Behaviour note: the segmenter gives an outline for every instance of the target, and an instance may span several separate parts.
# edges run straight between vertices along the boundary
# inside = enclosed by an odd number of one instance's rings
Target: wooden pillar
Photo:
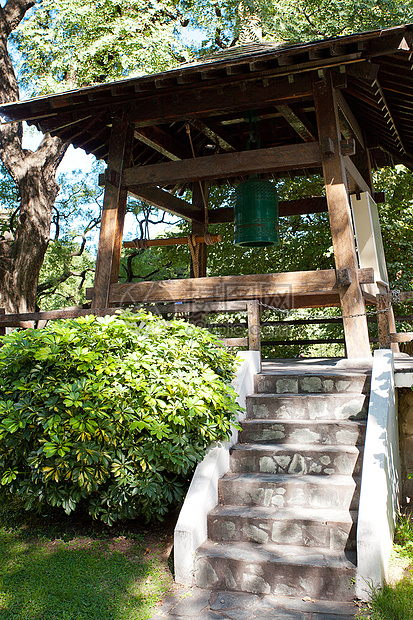
[[[105,190],[95,275],[92,304],[92,308],[106,308],[109,304],[109,294],[110,284],[118,281],[124,222],[126,209],[127,191],[121,187],[121,179],[124,167],[129,166],[133,139],[133,129],[128,122],[128,115],[126,112],[122,118],[114,118],[111,133],[105,185]]]
[[[247,304],[248,336],[249,350],[261,351],[260,324],[260,317],[259,304],[258,300],[247,301]]]
[[[207,245],[203,243],[198,246],[197,268],[194,269],[194,261],[191,255],[190,278],[195,277],[195,273],[197,273],[199,277],[206,277],[207,261]],[[195,209],[200,211],[200,219],[204,220],[205,207],[200,185],[198,182],[192,183],[192,204]],[[191,221],[191,235],[204,235],[204,224],[196,221]],[[203,192],[206,200],[208,201],[208,187],[204,182],[203,187]]]
[[[390,334],[391,326],[391,318],[390,314],[391,306],[391,293],[386,293],[376,295],[377,303],[377,320],[378,328],[379,348],[391,348],[391,342]]]
[[[355,243],[345,171],[340,152],[340,144],[341,136],[336,99],[332,81],[331,74],[327,71],[324,78],[314,82],[314,96],[324,177],[332,238],[336,269],[350,269],[351,281],[348,285],[338,285],[342,310],[344,330],[348,358],[364,358],[371,357],[365,305],[361,289],[358,280],[358,266]]]

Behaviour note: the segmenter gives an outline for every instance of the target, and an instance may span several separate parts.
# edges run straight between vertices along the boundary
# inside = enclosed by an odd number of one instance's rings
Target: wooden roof
[[[310,152],[318,139],[313,99],[313,80],[322,75],[323,69],[333,69],[335,84],[341,89],[340,110],[343,136],[371,149],[373,164],[377,166],[401,162],[413,168],[413,58],[412,54],[413,28],[413,24],[299,45],[262,44],[239,46],[166,72],[79,89],[1,106],[0,111],[4,121],[25,120],[42,131],[56,135],[102,160],[108,157],[111,120],[127,107],[134,127],[133,167],[193,158],[191,142],[197,158],[247,150],[249,128],[245,117],[251,110],[257,114],[261,150],[276,147],[303,144],[308,151],[308,163],[295,164],[286,158],[285,169],[267,170],[269,176],[318,172],[321,168]],[[154,183],[168,188],[186,185],[184,180],[168,179],[166,174],[164,183]],[[243,178],[235,169],[225,173],[225,178]],[[141,182],[150,186],[150,175]]]

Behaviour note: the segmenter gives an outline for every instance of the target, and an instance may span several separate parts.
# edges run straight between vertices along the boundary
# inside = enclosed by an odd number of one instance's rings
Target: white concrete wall
[[[363,463],[357,534],[357,548],[358,562],[356,586],[356,595],[363,600],[368,600],[371,594],[371,586],[377,587],[382,585],[387,575],[387,569],[399,505],[400,481],[400,461],[396,396],[394,372],[394,355],[391,350],[375,350],[373,363],[371,388]]]
[[[175,582],[189,586],[193,584],[194,576],[194,563],[196,550],[207,538],[207,515],[218,503],[218,481],[229,469],[229,450],[238,441],[238,431],[234,429],[231,439],[227,442],[211,446],[202,462],[197,466],[175,528],[174,537],[174,554]],[[254,392],[254,376],[261,370],[261,355],[259,351],[243,351],[238,354],[240,365],[233,383],[234,388],[238,394],[237,402],[245,408],[246,396]],[[239,421],[245,418],[245,412],[238,417]]]

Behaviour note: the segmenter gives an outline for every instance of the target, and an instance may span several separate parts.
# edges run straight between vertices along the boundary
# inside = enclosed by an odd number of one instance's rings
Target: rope
[[[209,226],[208,207],[205,194],[203,185],[201,181],[198,181],[204,206],[205,234],[207,234],[208,226]],[[185,127],[189,138],[193,158],[196,158],[196,155],[192,139],[191,132],[190,124],[186,123]]]
[[[213,237],[210,233],[206,232],[204,234],[204,241],[206,245],[214,245],[215,242],[212,237]]]
[[[188,243],[190,250],[192,261],[194,277],[197,278],[199,277],[199,256],[200,246],[196,242],[196,235],[188,235]]]

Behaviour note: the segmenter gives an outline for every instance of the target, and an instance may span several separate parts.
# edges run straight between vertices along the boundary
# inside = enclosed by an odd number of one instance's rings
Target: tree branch
[[[5,18],[5,21],[9,30],[9,33],[15,29],[20,23],[24,17],[27,11],[35,5],[36,1],[34,0],[8,0],[2,11]]]

